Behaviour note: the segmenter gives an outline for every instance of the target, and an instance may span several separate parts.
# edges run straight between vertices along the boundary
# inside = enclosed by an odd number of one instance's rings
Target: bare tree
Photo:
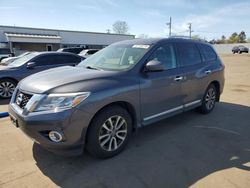
[[[113,25],[113,32],[119,34],[127,34],[129,29],[128,24],[124,21],[116,21]]]

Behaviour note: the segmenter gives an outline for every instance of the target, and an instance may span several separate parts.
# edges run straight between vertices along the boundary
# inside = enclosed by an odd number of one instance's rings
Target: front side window
[[[174,47],[172,44],[166,44],[156,49],[153,53],[149,59],[149,61],[154,60],[162,62],[165,65],[166,69],[172,69],[177,67],[175,54]]]
[[[131,68],[136,64],[137,64],[147,51],[150,46],[148,45],[143,45],[123,44],[118,44],[116,45],[112,45],[107,47],[102,50],[99,51],[86,59],[79,64],[78,66],[82,66],[105,70],[116,71],[120,71],[127,70]]]
[[[195,44],[189,43],[177,43],[178,52],[181,64],[181,66],[188,66],[198,64],[202,62],[201,57],[199,52],[198,49]]]
[[[56,55],[42,55],[44,56],[40,56],[33,61],[35,62],[37,66],[43,66],[54,65],[59,64],[58,59],[57,61]]]

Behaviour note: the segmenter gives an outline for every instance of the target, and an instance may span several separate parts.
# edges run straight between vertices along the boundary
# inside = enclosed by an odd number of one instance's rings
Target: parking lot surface
[[[83,156],[70,158],[55,155],[43,149],[28,138],[18,129],[12,126],[8,118],[4,118],[0,119],[0,187],[93,187],[98,188],[123,187],[125,188],[134,187],[138,188],[143,187],[168,187],[172,188],[179,187],[224,187],[228,188],[235,187],[245,188],[250,187],[250,55],[245,54],[243,55],[238,54],[236,55],[223,55],[221,57],[226,67],[226,83],[223,94],[221,97],[221,102],[217,104],[213,112],[207,115],[202,115],[194,111],[187,112],[141,129],[133,135],[126,150],[119,155],[113,158],[105,160],[99,160],[92,157],[85,153]],[[0,101],[0,111],[6,111],[8,100]]]

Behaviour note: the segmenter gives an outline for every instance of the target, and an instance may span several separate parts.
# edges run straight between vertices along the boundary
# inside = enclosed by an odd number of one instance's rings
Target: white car
[[[32,52],[26,52],[20,55],[15,57],[11,57],[5,58],[1,60],[0,65],[2,64],[7,65],[11,63],[17,59],[26,55],[30,54]]]
[[[90,56],[99,51],[99,49],[84,49],[86,50],[82,50],[78,55],[82,56],[82,57],[86,58]]]

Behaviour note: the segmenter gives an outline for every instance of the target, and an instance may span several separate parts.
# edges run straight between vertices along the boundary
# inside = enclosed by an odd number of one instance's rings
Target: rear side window
[[[163,63],[167,69],[172,69],[177,67],[175,53],[174,46],[171,44],[167,44],[162,46],[161,46],[155,50],[149,59],[149,61],[154,60],[155,60],[159,61]]]
[[[59,55],[58,54],[57,59],[58,64],[76,64],[80,62],[81,60],[81,58],[76,56],[70,55]]]
[[[211,47],[207,45],[200,44],[199,46],[202,56],[205,61],[212,61],[217,59],[217,56],[215,52],[212,48],[213,47]]]
[[[195,44],[189,43],[177,43],[177,46],[180,60],[181,64],[181,66],[188,66],[198,64],[202,62],[201,57],[199,52],[198,49]]]

